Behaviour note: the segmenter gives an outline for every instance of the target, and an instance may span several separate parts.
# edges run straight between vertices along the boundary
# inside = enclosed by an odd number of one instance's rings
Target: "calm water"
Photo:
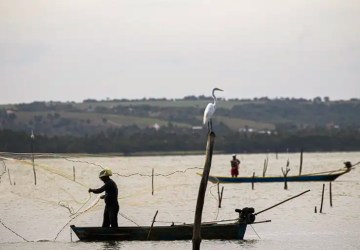
[[[98,201],[98,195],[90,196],[87,191],[89,187],[99,187],[102,183],[97,177],[100,167],[111,167],[118,175],[112,176],[119,186],[121,213],[119,220],[119,225],[151,225],[155,212],[159,210],[156,225],[168,225],[172,222],[178,223],[193,222],[200,177],[196,174],[204,164],[204,156],[114,157],[67,158],[63,154],[50,159],[35,159],[37,174],[37,183],[35,187],[31,162],[8,158],[5,163],[10,175],[10,181],[8,171],[1,176],[0,189],[0,219],[3,225],[0,225],[0,249],[171,249],[192,249],[192,241],[162,242],[108,242],[87,243],[79,242],[76,236],[70,232],[69,224],[81,226],[96,226],[102,224],[103,201]],[[217,208],[217,187],[211,183],[208,184],[203,214],[203,221],[218,221],[236,218],[235,208],[253,206],[257,212],[309,189],[312,191],[293,200],[258,215],[256,221],[271,220],[270,223],[257,224],[248,227],[244,241],[202,241],[201,249],[360,249],[360,174],[358,165],[352,172],[342,176],[332,183],[333,199],[333,208],[329,203],[329,184],[326,183],[323,213],[314,213],[315,206],[320,209],[323,182],[303,183],[288,183],[289,189],[283,190],[284,183],[255,184],[255,190],[251,190],[251,184],[224,184],[224,195],[221,209]],[[267,175],[281,175],[281,167],[285,167],[288,158],[290,162],[290,175],[299,173],[299,154],[256,154],[239,154],[241,162],[240,175],[249,176],[254,172],[258,175],[262,174],[264,160],[268,155],[269,161]],[[303,173],[317,172],[342,168],[344,161],[359,162],[360,152],[350,153],[304,153]],[[216,175],[229,175],[229,162],[232,155],[214,155],[211,174]],[[151,194],[151,174],[153,167],[156,175],[154,195]],[[0,176],[5,167],[0,162]],[[73,168],[75,168],[76,182],[73,181]]]

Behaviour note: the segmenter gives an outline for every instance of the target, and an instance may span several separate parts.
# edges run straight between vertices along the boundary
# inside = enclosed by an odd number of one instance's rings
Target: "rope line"
[[[134,220],[130,219],[128,216],[121,212],[118,213],[124,218],[135,224],[136,226],[141,227],[141,226],[137,224]]]
[[[70,218],[66,224],[59,230],[55,237],[53,241],[56,241],[65,228],[74,220],[81,215],[89,211],[89,210],[97,205],[100,199],[99,197],[91,204],[84,210],[83,209],[88,203],[91,199],[91,194],[89,194],[89,197],[75,212],[73,207],[71,207],[68,201],[58,201],[57,205],[66,209],[69,213]],[[14,158],[1,158],[5,170],[0,175],[0,177],[6,173],[6,169],[5,160],[17,160],[22,162],[26,164],[32,165],[32,162],[28,162],[31,160],[32,154],[28,153],[22,154],[23,153],[18,154],[14,153],[15,154],[6,154],[6,156]],[[76,183],[82,186],[87,188],[87,186],[77,181],[73,180],[72,176],[66,172],[55,169],[51,166],[47,166],[43,164],[36,164],[36,166],[44,170],[60,176],[68,180]],[[73,160],[68,158],[64,156],[52,154],[34,154],[36,157],[41,158],[49,157],[60,158],[70,162],[78,163],[82,163],[95,166],[104,169],[102,165],[87,161],[77,160]],[[153,175],[156,176],[168,177],[175,174],[181,173],[185,173],[190,170],[198,170],[203,168],[197,167],[193,167],[182,170],[177,170],[166,174],[158,173]],[[150,174],[136,173],[125,175],[114,172],[113,174],[125,178],[133,176],[151,177],[154,176]],[[136,225],[137,227],[141,228],[146,229],[138,224],[135,220],[131,218],[127,215],[122,212],[118,212],[120,216]],[[21,238],[25,241],[29,241],[24,238],[9,228],[0,221],[3,226]]]
[[[67,209],[68,209],[68,210],[70,214],[71,217],[74,213],[75,215],[73,208],[71,207],[70,206],[67,202],[64,201],[60,201],[59,200],[58,205],[63,207]]]
[[[258,234],[254,228],[252,224],[249,224],[255,233],[259,238],[260,240],[261,238]]]
[[[3,226],[4,227],[16,235],[24,240],[24,241],[28,242],[30,241],[26,239],[17,233],[13,230],[8,227],[0,220],[0,222]]]
[[[154,174],[154,176],[160,176],[167,177],[177,173],[184,173],[188,171],[188,170],[195,169],[203,169],[199,167],[191,167],[193,168],[188,168],[184,170],[179,170],[172,172],[168,174]],[[113,174],[121,177],[129,177],[137,175],[139,176],[148,177],[152,177],[152,175],[151,174],[147,174],[135,173],[127,175],[123,175],[115,172],[113,172]]]
[[[100,199],[100,194],[95,201],[86,209],[83,211],[78,213],[69,220],[61,229],[57,234],[53,241],[57,241],[56,240],[61,232],[75,219],[82,214],[86,212],[92,208],[98,203]],[[80,209],[90,200],[91,196],[91,193],[90,196],[87,202],[85,203],[84,204]]]
[[[84,163],[95,166],[100,167],[101,169],[105,169],[104,168],[102,165],[91,162],[85,161],[76,160],[72,160],[66,157],[60,156],[58,157],[66,160],[70,162],[79,163]]]
[[[219,196],[217,199],[216,197],[212,192],[212,190],[215,186],[216,188],[218,184],[217,183],[213,185],[212,185],[209,190],[210,192],[210,193],[215,200],[219,203]],[[219,214],[219,210],[220,210],[219,206],[217,204],[216,213],[215,220],[217,220]]]

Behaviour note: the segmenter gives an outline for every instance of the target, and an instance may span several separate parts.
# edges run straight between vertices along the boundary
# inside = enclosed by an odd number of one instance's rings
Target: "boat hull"
[[[106,241],[110,240],[121,241],[162,241],[185,240],[191,240],[193,235],[193,224],[183,224],[185,225],[163,226],[157,226],[150,229],[150,227],[122,227],[114,228],[92,227],[78,227],[71,225],[72,229],[81,241]],[[233,239],[242,240],[246,231],[247,223],[233,223],[229,224],[201,224],[201,235],[202,239]]]
[[[340,176],[350,171],[347,169],[345,170],[339,171],[335,171],[330,173],[324,174],[312,174],[296,176],[287,176],[286,178],[282,176],[257,177],[237,177],[233,178],[233,177],[210,176],[209,176],[208,180],[214,183],[252,183],[259,182],[263,183],[278,182],[285,182],[283,181],[292,182],[299,182],[322,181],[333,181]]]

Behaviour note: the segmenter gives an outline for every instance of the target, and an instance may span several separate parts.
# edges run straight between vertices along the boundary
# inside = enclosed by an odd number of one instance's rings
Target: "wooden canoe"
[[[154,226],[150,231],[150,227],[122,227],[114,228],[92,227],[77,227],[71,224],[71,227],[80,240],[85,241],[106,241],[110,240],[123,241],[143,241],[147,240],[156,241],[189,240],[191,240],[193,235],[193,224],[184,224],[186,225],[162,226]],[[245,234],[247,223],[215,224],[205,224],[201,225],[201,233],[202,239],[237,239],[242,240]]]
[[[300,175],[287,176],[286,179],[287,182],[300,182],[323,181],[333,181],[340,176],[350,171],[350,168],[345,168],[334,171],[316,173]],[[256,176],[252,177],[235,177],[213,176],[210,175],[208,180],[214,183],[246,183],[259,182],[263,183],[278,182],[284,182],[285,180],[284,176],[274,176],[262,177]]]
[[[146,227],[141,226],[109,228],[101,227],[77,227],[73,225],[70,226],[77,236],[82,241],[147,241],[163,241],[186,240],[191,240],[193,236],[193,224],[180,224],[182,225],[159,226],[144,226]],[[243,208],[234,210],[239,213],[239,217],[236,221],[231,223],[203,223],[201,226],[201,238],[211,240],[215,239],[224,240],[243,240],[246,230],[248,224],[251,224],[255,222],[254,208]]]

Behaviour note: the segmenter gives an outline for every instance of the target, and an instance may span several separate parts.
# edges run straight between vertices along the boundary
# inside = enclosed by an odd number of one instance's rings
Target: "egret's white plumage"
[[[216,108],[216,101],[217,101],[216,97],[214,93],[216,91],[224,91],[218,88],[214,88],[212,91],[212,96],[214,100],[214,102],[212,103],[208,103],[205,109],[203,118],[203,122],[204,126],[206,123],[208,126],[209,131],[212,131],[212,122],[211,120],[215,112]]]

